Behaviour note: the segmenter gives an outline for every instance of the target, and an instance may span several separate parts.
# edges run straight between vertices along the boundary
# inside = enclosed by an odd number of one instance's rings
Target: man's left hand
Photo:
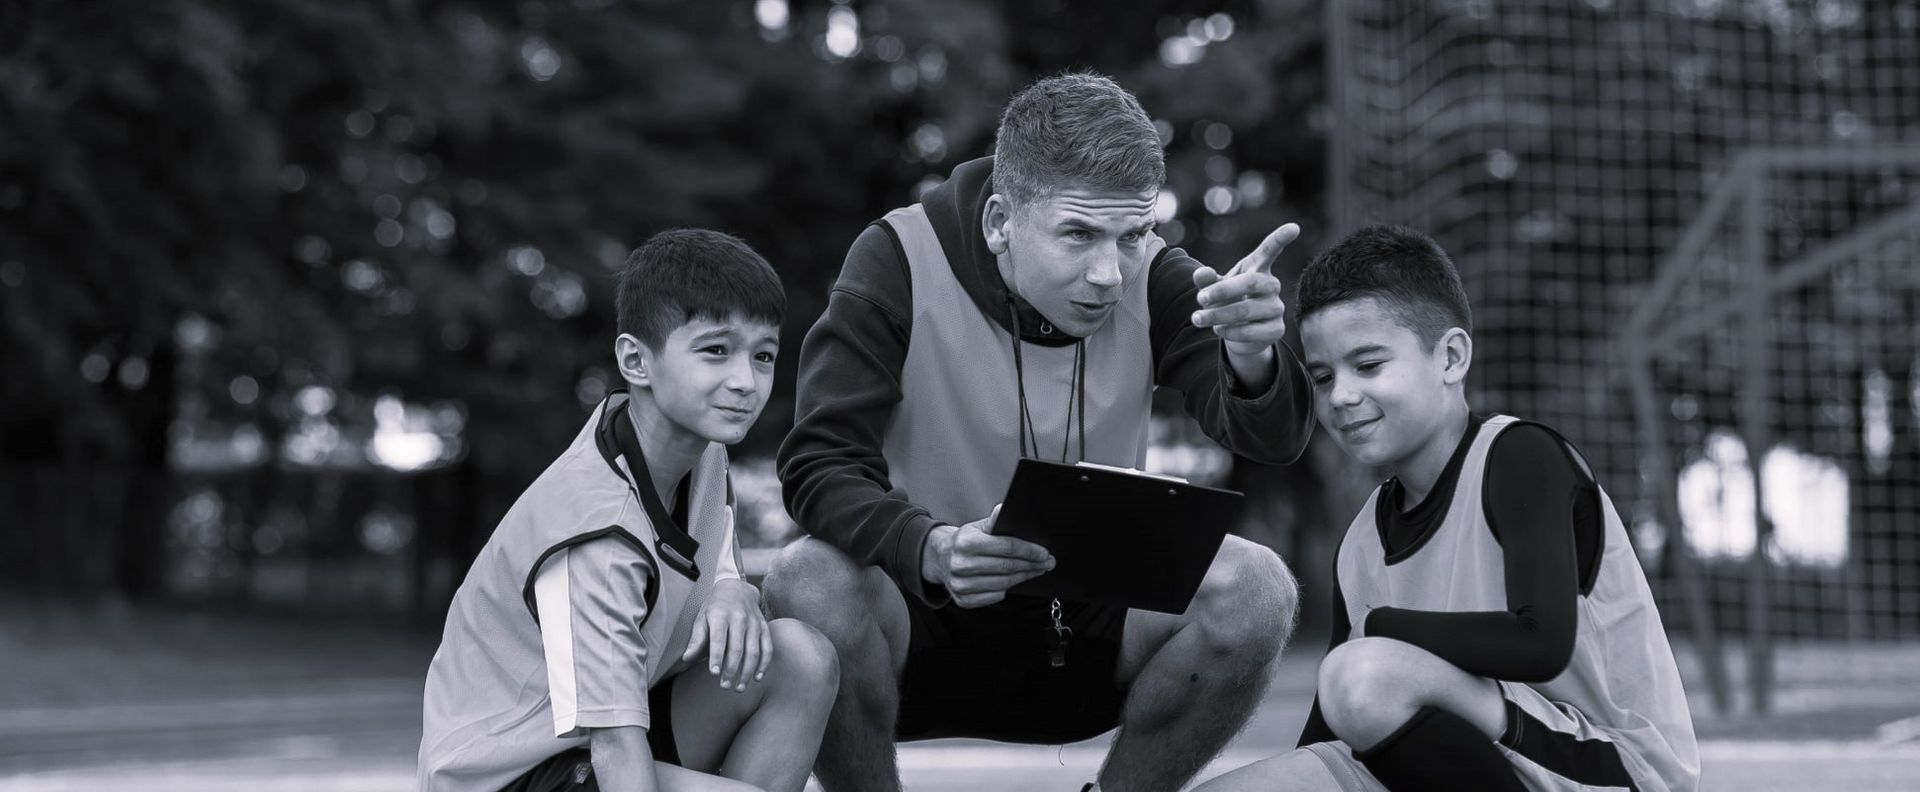
[[[1298,224],[1286,223],[1270,233],[1255,250],[1242,259],[1223,276],[1209,267],[1201,266],[1193,273],[1200,309],[1192,317],[1194,326],[1211,330],[1223,340],[1230,363],[1244,382],[1261,392],[1270,383],[1274,368],[1273,347],[1285,336],[1286,324],[1281,282],[1270,273],[1274,262],[1283,250],[1300,235]]]
[[[760,592],[748,582],[738,579],[724,579],[714,583],[700,616],[696,621],[682,660],[688,663],[705,652],[710,673],[719,676],[721,688],[744,691],[749,678],[760,680],[771,663],[773,650],[769,627],[760,606]]]

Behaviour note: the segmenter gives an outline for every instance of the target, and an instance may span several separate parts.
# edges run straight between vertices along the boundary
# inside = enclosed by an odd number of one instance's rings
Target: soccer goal
[[[1471,393],[1477,408],[1536,418],[1557,426],[1583,448],[1626,517],[1671,629],[1718,708],[1770,709],[1777,690],[1893,684],[1920,689],[1920,349],[1920,15],[1916,2],[1668,0],[1358,0],[1329,4],[1332,215],[1338,228],[1389,220],[1428,230],[1456,257],[1475,307],[1476,358]]]

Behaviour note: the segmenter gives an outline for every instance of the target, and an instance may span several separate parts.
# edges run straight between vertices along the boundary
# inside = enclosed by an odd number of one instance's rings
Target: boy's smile
[[[723,321],[696,317],[670,332],[657,350],[648,350],[648,388],[661,415],[692,440],[733,444],[743,439],[765,405],[771,389],[778,350],[779,328],[769,323],[736,316]]]
[[[1301,333],[1316,417],[1344,449],[1362,464],[1398,468],[1415,458],[1430,455],[1429,442],[1449,416],[1449,389],[1465,375],[1464,365],[1455,373],[1449,366],[1445,339],[1430,349],[1378,298],[1366,297],[1328,305],[1303,320]],[[1452,451],[1451,447],[1436,451],[1443,458]]]

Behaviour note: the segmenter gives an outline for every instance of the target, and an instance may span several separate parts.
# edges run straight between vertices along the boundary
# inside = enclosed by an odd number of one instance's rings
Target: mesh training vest
[[[979,310],[958,280],[920,203],[891,212],[883,218],[899,238],[911,275],[912,311],[908,349],[901,375],[901,399],[888,426],[883,448],[891,483],[938,520],[957,525],[985,517],[1002,498],[1021,453],[1019,390],[1011,334]],[[1153,383],[1146,280],[1144,276],[1128,284],[1107,322],[1085,340],[1085,461],[1136,468],[1145,464]],[[1064,440],[1069,463],[1079,461],[1079,420],[1069,421],[1074,346],[1049,347],[1022,343],[1025,391],[1041,456],[1056,460]]]
[[[1599,500],[1604,511],[1603,550],[1594,587],[1578,599],[1578,625],[1572,657],[1565,671],[1550,681],[1531,685],[1550,700],[1574,707],[1615,742],[1637,788],[1644,790],[1691,790],[1697,788],[1700,766],[1697,746],[1679,674],[1653,597],[1614,505],[1602,489]],[[1375,523],[1381,489],[1377,487],[1347,531],[1337,557],[1337,575],[1353,629],[1350,638],[1361,637],[1367,612],[1377,606],[1453,612],[1508,610],[1502,550],[1487,521],[1483,500],[1488,456],[1496,436],[1519,421],[1511,416],[1493,416],[1483,424],[1462,464],[1454,495],[1443,524],[1413,555],[1388,566]]]

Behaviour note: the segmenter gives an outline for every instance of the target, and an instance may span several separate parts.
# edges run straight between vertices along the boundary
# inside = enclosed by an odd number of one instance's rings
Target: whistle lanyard
[[[1012,321],[1012,343],[1020,414],[1018,424],[1021,457],[1041,458],[1040,439],[1032,420],[1024,384],[1023,343],[1017,309],[1009,292],[1007,301]],[[1078,423],[1079,460],[1086,458],[1085,403],[1085,378],[1086,364],[1084,339],[1077,339],[1066,410],[1067,416],[1060,454],[1060,463],[1066,464],[1069,443],[1074,433],[1076,418]],[[1064,667],[1072,630],[1064,624],[1062,602],[1054,597],[1049,606],[1050,630],[1046,636],[1049,663],[1052,668]]]

